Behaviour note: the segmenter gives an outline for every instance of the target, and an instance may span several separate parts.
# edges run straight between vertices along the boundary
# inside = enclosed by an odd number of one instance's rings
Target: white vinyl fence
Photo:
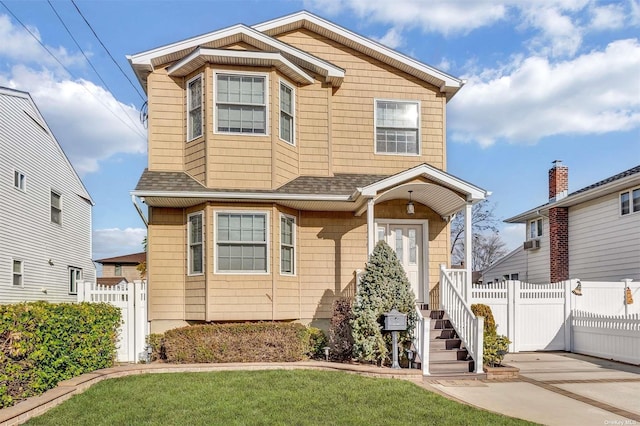
[[[109,303],[121,309],[122,324],[119,330],[117,357],[117,362],[138,362],[140,353],[146,351],[146,338],[148,334],[147,317],[147,282],[137,280],[132,283],[123,283],[112,286],[107,286],[88,281],[78,281],[78,302]]]
[[[533,284],[516,281],[506,281],[489,284],[473,284],[469,304],[482,303],[491,307],[499,334],[505,334],[511,341],[509,352],[545,350],[563,350],[599,356],[605,358],[640,364],[640,356],[637,352],[640,348],[637,324],[640,313],[640,283],[628,282],[586,282],[575,279],[551,284]],[[626,305],[625,292],[626,284],[630,289],[635,303]],[[579,283],[582,296],[578,296],[571,291],[577,288]]]

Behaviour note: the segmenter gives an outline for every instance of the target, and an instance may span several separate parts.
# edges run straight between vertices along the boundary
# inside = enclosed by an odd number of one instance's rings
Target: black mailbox
[[[390,312],[384,313],[385,317],[385,322],[384,327],[386,331],[405,331],[407,328],[407,315],[400,312],[393,308]]]

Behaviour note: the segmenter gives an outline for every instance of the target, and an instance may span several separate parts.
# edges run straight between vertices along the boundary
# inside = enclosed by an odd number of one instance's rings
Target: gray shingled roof
[[[351,195],[359,187],[366,186],[388,177],[387,175],[350,174],[337,174],[333,177],[301,176],[287,183],[274,191],[264,190],[246,190],[207,188],[184,172],[169,172],[151,171],[145,169],[135,189],[137,191],[189,192],[235,192],[258,193],[305,194],[318,194]]]

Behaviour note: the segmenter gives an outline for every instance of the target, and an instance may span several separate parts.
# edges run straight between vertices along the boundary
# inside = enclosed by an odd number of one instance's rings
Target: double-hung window
[[[202,84],[202,75],[199,75],[188,81],[187,86],[187,110],[188,115],[187,122],[188,141],[195,139],[203,135],[203,131]]]
[[[21,190],[21,191],[25,191],[26,189],[26,175],[16,170],[14,172],[14,187]]]
[[[61,194],[51,190],[50,197],[50,208],[51,212],[50,214],[51,222],[58,224],[62,224],[62,203]]]
[[[69,272],[69,294],[77,294],[78,282],[82,280],[82,268],[70,267],[68,268]]]
[[[376,146],[376,153],[414,155],[419,154],[419,103],[415,101],[398,101],[376,100],[375,134]]]
[[[281,81],[280,86],[280,139],[294,145],[294,89]]]
[[[189,275],[203,274],[203,212],[198,212],[188,216],[188,234],[189,266],[188,271]]]
[[[282,215],[280,221],[280,248],[281,256],[280,254],[281,274],[289,274],[293,275],[295,272],[295,218],[290,216]]]
[[[217,132],[249,134],[266,134],[266,75],[250,75],[216,74],[216,128]]]
[[[537,219],[529,222],[529,239],[536,239],[542,236],[543,232],[543,228],[542,219]]]
[[[250,212],[234,213],[221,213],[217,213],[216,252],[217,259],[215,268],[219,272],[267,272],[267,255],[268,251],[267,242],[268,228],[267,230],[268,217],[267,213],[254,213]]]
[[[23,266],[23,261],[14,259],[13,261],[12,274],[12,281],[14,286],[23,286],[23,276],[24,270],[23,271],[24,264]]]
[[[620,193],[620,214],[623,215],[640,212],[640,188],[636,188]]]

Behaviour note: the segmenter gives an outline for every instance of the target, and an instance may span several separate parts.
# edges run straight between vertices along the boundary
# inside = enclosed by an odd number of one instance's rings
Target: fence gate
[[[147,317],[146,306],[147,286],[146,281],[137,280],[132,283],[123,283],[111,286],[100,285],[94,282],[84,281],[78,283],[78,302],[108,303],[121,309],[121,315],[122,323],[119,330],[117,354],[116,358],[118,362],[138,362],[138,355],[145,350],[147,331]]]

